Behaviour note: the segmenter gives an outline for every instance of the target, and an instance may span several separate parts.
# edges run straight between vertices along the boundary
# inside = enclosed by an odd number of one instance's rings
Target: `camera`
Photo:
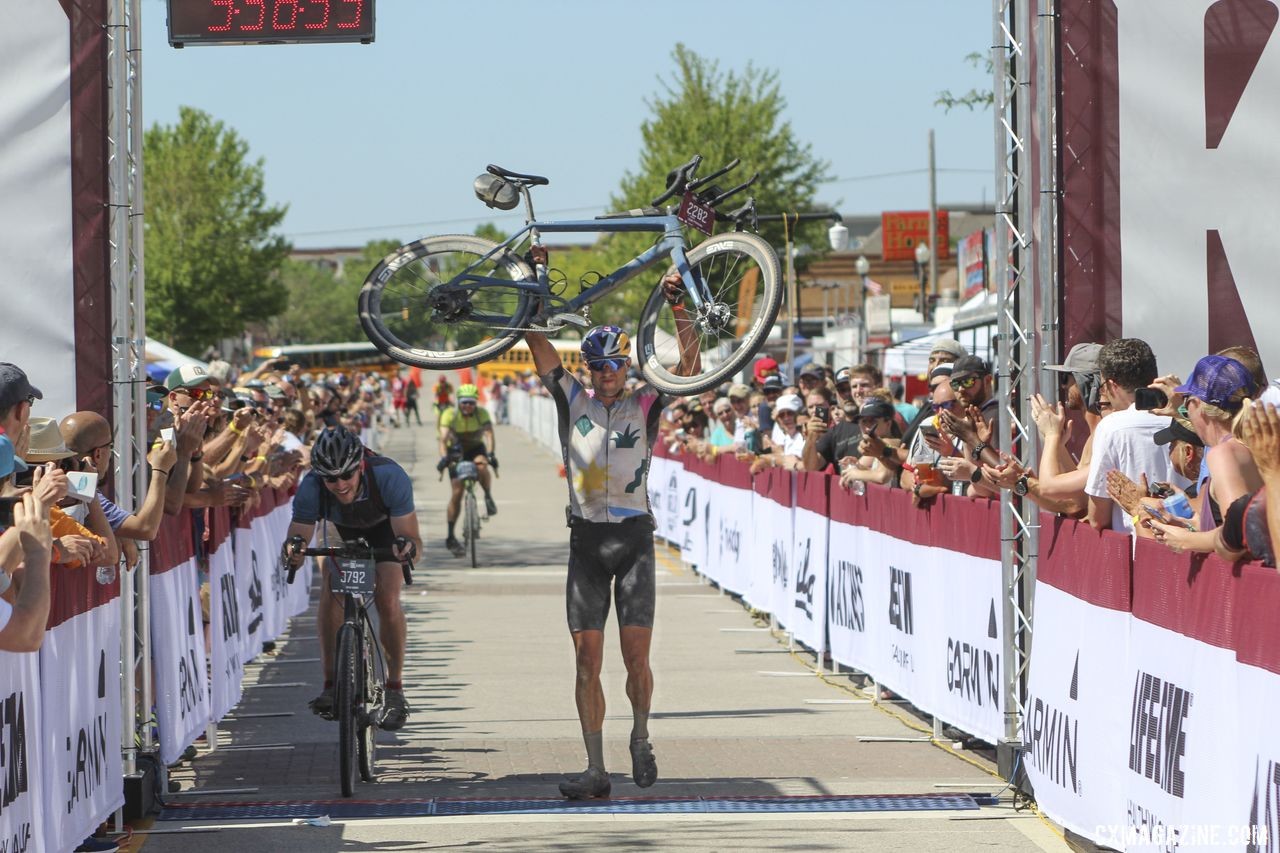
[[[21,496],[15,496],[13,497],[0,497],[0,527],[8,528],[13,526],[14,522],[14,505],[21,501]]]
[[[1139,387],[1134,391],[1135,403],[1135,408],[1139,410],[1151,410],[1165,407],[1168,403],[1168,398],[1164,391],[1157,388]]]

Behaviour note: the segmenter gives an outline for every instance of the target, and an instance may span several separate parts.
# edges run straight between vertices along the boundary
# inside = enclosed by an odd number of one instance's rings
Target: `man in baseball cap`
[[[753,368],[754,377],[757,384],[762,385],[768,377],[778,375],[778,362],[770,357],[766,356],[757,360]]]
[[[25,372],[12,363],[0,362],[0,429],[11,436],[19,436],[27,424],[34,401],[43,397],[40,390],[31,385]]]
[[[208,388],[214,380],[207,372],[204,367],[197,365],[184,365],[170,372],[165,381],[165,387],[171,393],[178,391],[190,389]]]
[[[1067,410],[1086,410],[1094,414],[1099,414],[1099,391],[1101,383],[1098,360],[1103,345],[1090,342],[1081,342],[1073,346],[1062,364],[1045,365],[1045,369],[1061,373],[1063,404]]]

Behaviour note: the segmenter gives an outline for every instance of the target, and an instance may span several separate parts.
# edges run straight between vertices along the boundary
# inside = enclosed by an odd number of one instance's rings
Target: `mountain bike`
[[[460,480],[465,488],[462,497],[461,516],[463,527],[463,543],[464,553],[469,554],[471,567],[476,568],[478,564],[477,557],[477,543],[480,536],[481,522],[489,519],[487,515],[481,516],[478,509],[478,501],[475,492],[478,483],[479,473],[478,467],[473,461],[457,459],[451,461],[451,466],[454,470],[453,478]],[[439,478],[443,478],[443,470]]]
[[[549,179],[492,166],[474,182],[477,196],[490,207],[508,211],[524,200],[527,225],[501,243],[464,235],[427,237],[395,249],[368,274],[358,298],[359,319],[368,337],[385,354],[404,363],[430,369],[470,367],[504,353],[527,332],[557,333],[571,326],[589,328],[591,304],[612,293],[646,269],[667,260],[684,281],[687,314],[696,335],[701,369],[688,377],[675,372],[681,360],[674,315],[660,283],[656,283],[642,311],[637,332],[637,364],[649,383],[664,394],[689,395],[717,386],[741,370],[763,344],[773,326],[782,300],[778,258],[768,242],[744,229],[754,218],[754,200],[728,214],[716,208],[754,183],[759,175],[725,191],[711,183],[740,164],[737,159],[705,177],[696,178],[700,155],[669,173],[666,190],[650,207],[603,215],[591,220],[537,221],[531,198],[531,187],[549,184]],[[523,245],[539,245],[543,234],[653,232],[661,235],[652,246],[608,274],[582,278],[577,296],[566,298],[567,280],[552,281],[549,269],[517,253]],[[689,249],[683,225],[702,231],[709,238]],[[715,222],[733,222],[736,230],[711,237]],[[659,207],[677,197],[680,205]]]
[[[377,562],[398,561],[390,549],[374,549],[364,539],[354,539],[336,547],[306,548],[300,551],[306,556],[327,557],[329,591],[343,598],[343,622],[338,628],[334,662],[334,700],[332,716],[339,724],[339,776],[342,797],[353,796],[356,772],[365,783],[374,781],[376,773],[376,733],[382,717],[385,688],[385,662],[368,611],[374,599]],[[412,583],[412,562],[401,562],[406,586]],[[287,582],[293,583],[296,569],[290,568]]]

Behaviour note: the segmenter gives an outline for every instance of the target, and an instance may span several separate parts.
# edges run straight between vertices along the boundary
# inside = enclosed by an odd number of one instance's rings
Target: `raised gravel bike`
[[[647,208],[607,214],[591,220],[537,221],[531,199],[530,188],[549,183],[546,177],[517,173],[491,164],[475,183],[476,195],[490,207],[508,211],[524,200],[527,225],[501,244],[467,235],[427,237],[395,249],[368,274],[359,296],[359,319],[368,337],[382,352],[403,363],[431,369],[453,369],[475,365],[502,354],[530,330],[548,334],[570,327],[590,327],[589,307],[646,269],[666,260],[684,281],[688,314],[697,337],[701,369],[691,376],[674,373],[681,361],[673,311],[657,282],[641,313],[637,336],[637,364],[650,385],[667,394],[690,395],[717,386],[739,372],[762,346],[775,321],[782,299],[778,258],[768,242],[742,229],[754,207],[753,200],[730,214],[716,210],[730,197],[753,184],[759,175],[725,191],[710,183],[739,165],[738,159],[702,178],[694,177],[703,158],[696,156],[669,174],[666,191]],[[551,282],[547,266],[533,265],[518,252],[523,246],[540,244],[543,233],[657,232],[661,235],[650,248],[597,280],[580,282],[580,293],[568,299],[565,281]],[[691,249],[685,239],[685,224],[709,236]],[[715,221],[735,223],[735,230],[710,237]],[[661,207],[677,197],[680,205]]]
[[[314,557],[326,557],[328,591],[343,598],[343,621],[337,632],[333,678],[334,696],[332,718],[339,723],[339,778],[342,797],[353,797],[357,770],[362,781],[371,782],[376,779],[376,733],[382,720],[385,691],[385,665],[368,610],[374,599],[377,562],[401,562],[406,585],[412,583],[412,562],[398,560],[390,549],[374,549],[364,539],[354,539],[335,547],[299,548],[298,553]],[[292,584],[297,569],[289,568],[288,582]],[[285,546],[301,541],[299,536]]]

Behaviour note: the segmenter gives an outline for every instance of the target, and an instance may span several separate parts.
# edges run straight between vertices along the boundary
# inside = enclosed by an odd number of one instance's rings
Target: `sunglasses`
[[[592,362],[588,362],[588,368],[593,372],[602,372],[606,370],[613,371],[617,371],[623,368],[627,362],[627,358],[611,358],[609,359],[603,359]]]
[[[195,400],[204,400],[211,399],[214,395],[214,391],[210,388],[185,388],[177,390],[175,393],[180,393],[185,394]]]
[[[942,410],[947,410],[952,408],[954,404],[954,399],[941,402],[932,402],[932,407],[935,411]]]
[[[35,401],[38,399],[35,394],[29,394],[25,399],[29,406],[34,406]]]
[[[81,461],[78,457],[72,456],[56,462],[58,468],[65,472],[77,472],[81,470]]]
[[[343,474],[335,475],[322,475],[322,479],[327,483],[334,483],[351,479],[360,469],[357,467]]]
[[[959,379],[954,379],[950,381],[951,388],[956,391],[969,389],[974,386],[979,378],[975,375]]]

